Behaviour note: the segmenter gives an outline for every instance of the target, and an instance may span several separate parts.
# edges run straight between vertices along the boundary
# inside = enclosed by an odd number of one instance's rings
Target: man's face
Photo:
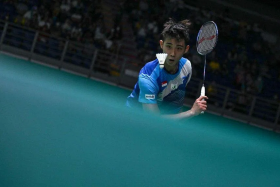
[[[167,53],[168,55],[165,62],[165,66],[172,67],[177,66],[179,61],[184,54],[189,51],[189,45],[186,46],[185,41],[182,39],[178,41],[174,38],[166,38],[164,42],[161,39],[160,41],[160,45],[163,51],[163,53]]]

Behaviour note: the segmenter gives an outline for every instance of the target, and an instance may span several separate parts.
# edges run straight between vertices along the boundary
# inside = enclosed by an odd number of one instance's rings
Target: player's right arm
[[[191,109],[187,111],[176,114],[162,115],[162,116],[166,118],[179,120],[184,119],[190,118],[198,115],[203,111],[205,111],[207,107],[207,103],[205,99],[209,99],[208,98],[207,96],[200,96],[200,97],[196,99]],[[144,112],[145,111],[150,112],[157,114],[160,114],[160,111],[157,104],[147,104],[144,103],[142,104]]]
[[[154,79],[150,76],[142,73],[139,76],[138,82],[140,91],[138,101],[143,104],[142,105],[144,111],[151,112],[156,114],[160,114],[160,111],[157,102],[157,96],[159,91],[159,87],[156,80]],[[185,112],[177,113],[179,114],[163,115],[163,117],[164,117],[172,119],[184,119],[192,117],[197,115],[201,113],[201,111],[205,111],[207,106],[207,103],[205,99],[209,99],[205,96],[201,96],[194,102],[193,107],[189,110]]]
[[[207,107],[207,103],[205,99],[209,99],[208,98],[207,96],[200,96],[194,103],[191,109],[187,111],[183,112],[177,114],[163,115],[163,117],[171,119],[175,119],[178,120],[190,118],[198,115],[203,111],[205,111]],[[145,111],[150,112],[157,114],[160,114],[160,112],[159,108],[157,104],[146,104],[144,103],[142,104],[144,112]]]
[[[206,96],[200,96],[200,97],[196,99],[191,109],[187,111],[176,114],[168,115],[166,115],[162,116],[170,119],[174,119],[178,120],[191,118],[200,114],[201,114],[202,111],[206,111],[207,107],[207,103],[206,99],[208,99],[208,97]]]

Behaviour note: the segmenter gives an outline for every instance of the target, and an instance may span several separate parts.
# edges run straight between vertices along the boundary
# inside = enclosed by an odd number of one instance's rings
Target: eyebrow
[[[185,46],[179,45],[176,46],[179,47],[183,47]],[[168,44],[172,45],[172,43],[165,43]]]

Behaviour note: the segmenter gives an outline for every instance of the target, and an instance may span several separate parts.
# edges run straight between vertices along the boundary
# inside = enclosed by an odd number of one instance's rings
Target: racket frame
[[[196,44],[197,52],[201,55],[206,55],[211,52],[212,52],[212,51],[215,47],[217,43],[218,39],[218,28],[215,22],[213,21],[209,21],[205,23],[201,26],[201,27],[198,33],[197,38]],[[215,26],[216,36],[215,43],[212,48],[212,49],[207,50],[202,53],[198,50],[199,44],[199,38],[201,33],[203,29],[203,27],[206,27],[204,26],[209,24],[213,24]]]

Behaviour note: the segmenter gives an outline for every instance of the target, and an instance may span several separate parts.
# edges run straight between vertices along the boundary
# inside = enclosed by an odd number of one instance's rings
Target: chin
[[[169,66],[173,66],[177,64],[176,61],[172,61],[174,62],[167,62],[167,63]]]

